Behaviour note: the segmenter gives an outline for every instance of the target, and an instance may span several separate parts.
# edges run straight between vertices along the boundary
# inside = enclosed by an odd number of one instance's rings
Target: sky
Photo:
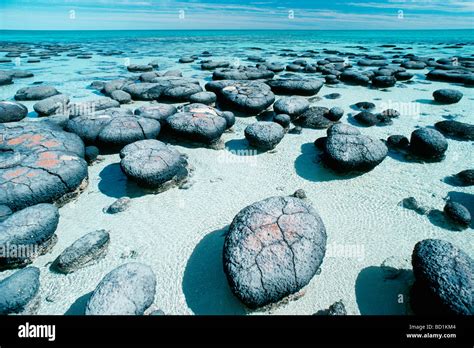
[[[292,0],[110,0],[0,0],[0,29],[19,30],[112,30],[125,29],[129,30],[164,29],[292,29],[340,30],[387,29],[474,29],[474,0]]]

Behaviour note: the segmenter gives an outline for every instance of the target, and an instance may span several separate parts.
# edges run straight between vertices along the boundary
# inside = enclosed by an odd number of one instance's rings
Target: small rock
[[[130,207],[131,203],[131,199],[128,197],[123,197],[118,199],[107,208],[106,212],[110,214],[114,214],[125,211],[126,210]]]
[[[468,209],[463,205],[459,203],[451,201],[448,201],[444,208],[444,212],[449,219],[456,224],[464,227],[468,227],[471,222],[471,215]]]

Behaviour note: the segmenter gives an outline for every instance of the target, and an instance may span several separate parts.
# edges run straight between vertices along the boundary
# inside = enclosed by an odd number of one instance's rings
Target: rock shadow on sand
[[[295,161],[294,167],[297,174],[304,179],[315,182],[319,182],[351,179],[361,175],[364,173],[337,173],[324,165],[321,156],[321,152],[317,149],[313,143],[306,143],[301,145],[301,155],[299,155]]]
[[[246,311],[244,306],[232,293],[227,281],[223,268],[223,259],[222,255],[225,236],[229,228],[227,227],[211,232],[202,239],[195,248],[187,263],[184,274],[182,287],[188,307],[197,315],[245,315]]]
[[[130,181],[122,171],[119,163],[114,163],[106,166],[99,174],[100,180],[98,187],[101,192],[107,196],[115,198],[120,198],[126,196],[132,198],[139,197],[147,194],[148,192],[144,189],[140,187],[132,181]]]
[[[355,286],[356,298],[357,304],[361,315],[405,315],[410,314],[409,303],[409,296],[414,277],[412,270],[401,270],[401,273],[394,279],[388,279],[384,278],[384,272],[381,267],[371,266],[362,270],[357,277]]]
[[[88,293],[87,293],[80,297],[76,299],[76,300],[69,308],[65,313],[64,315],[85,315],[85,311],[87,303],[93,292],[92,291]]]

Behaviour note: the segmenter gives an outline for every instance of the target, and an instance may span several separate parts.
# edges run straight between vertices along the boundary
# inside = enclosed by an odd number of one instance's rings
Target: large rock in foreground
[[[250,308],[256,308],[275,303],[288,296],[296,293],[308,284],[319,268],[324,258],[326,247],[326,231],[322,220],[313,208],[303,200],[295,197],[272,197],[246,207],[237,214],[232,223],[225,240],[223,255],[224,269],[233,293],[246,305]]]
[[[28,267],[14,273],[10,276],[0,281],[0,315],[5,315],[13,313],[24,314],[34,314],[37,305],[36,296],[38,293],[40,285],[40,279],[39,281],[40,272],[38,268],[34,267]]]
[[[350,126],[342,124],[335,124],[329,128],[327,132],[328,136],[324,148],[324,159],[327,164],[334,169],[340,171],[356,171],[361,172],[370,171],[384,160],[388,152],[386,145],[381,141],[361,134],[359,130]]]
[[[448,146],[447,140],[445,138],[440,132],[434,129],[428,128],[421,128],[412,132],[410,142],[410,149],[413,154],[422,158],[430,160],[435,160],[442,159],[446,150],[447,150]]]
[[[416,314],[423,315],[474,315],[474,310],[473,302],[474,284],[473,278],[474,270],[474,262],[472,258],[463,251],[450,243],[439,239],[427,239],[416,244],[412,255],[412,261],[413,269],[416,280],[413,290],[412,302],[412,306]]]
[[[56,240],[55,232],[59,221],[59,213],[57,208],[51,204],[39,204],[24,209],[13,214],[0,224],[0,250],[3,251],[0,260],[0,270],[4,269],[20,267],[29,264],[37,257],[46,253],[55,244]]]
[[[94,291],[87,304],[85,312],[86,315],[143,315],[146,309],[150,307],[154,300],[155,295],[156,281],[155,275],[150,267],[146,265],[138,263],[127,263],[115,269],[109,273],[103,278]]]
[[[19,122],[0,127],[0,149],[0,205],[6,205],[14,211],[39,203],[54,202],[62,203],[78,192],[87,182],[87,164],[84,159],[84,145],[80,138],[74,135],[38,122],[34,123]]]

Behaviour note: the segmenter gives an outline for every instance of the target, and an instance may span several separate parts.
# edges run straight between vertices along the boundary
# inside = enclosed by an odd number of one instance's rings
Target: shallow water
[[[41,306],[38,314],[81,314],[87,297],[104,275],[120,264],[134,259],[150,265],[157,275],[157,293],[153,307],[170,314],[244,314],[245,310],[230,292],[222,268],[222,248],[225,229],[239,210],[256,201],[275,195],[288,195],[302,187],[324,221],[328,235],[328,246],[341,246],[347,253],[327,253],[320,273],[312,279],[303,298],[270,311],[276,314],[311,314],[342,298],[349,314],[406,314],[406,304],[398,302],[398,295],[406,293],[407,287],[402,280],[384,280],[379,266],[387,257],[394,256],[409,259],[416,241],[428,238],[441,238],[461,247],[473,257],[472,227],[460,232],[447,229],[442,223],[398,206],[402,199],[412,196],[426,206],[442,211],[447,196],[464,203],[474,213],[473,188],[452,186],[443,179],[466,168],[474,168],[473,143],[448,139],[449,146],[444,161],[436,163],[420,163],[408,161],[398,155],[389,156],[371,172],[353,177],[336,175],[318,163],[313,141],[326,134],[324,130],[304,129],[301,135],[287,134],[274,151],[251,156],[237,156],[234,151],[248,149],[243,134],[245,126],[255,121],[255,117],[238,118],[233,131],[222,135],[227,149],[215,150],[175,145],[179,150],[189,155],[189,161],[195,168],[190,189],[172,189],[157,195],[150,195],[129,184],[119,168],[119,155],[106,155],[104,161],[89,167],[89,187],[74,201],[61,208],[57,244],[49,254],[39,257],[33,264],[41,269]],[[436,58],[473,55],[473,31],[444,31],[425,33],[411,33],[293,32],[237,32],[157,33],[149,32],[69,33],[65,34],[2,32],[0,38],[5,41],[79,43],[82,51],[94,52],[93,59],[83,60],[63,55],[33,64],[26,64],[26,58],[10,63],[0,63],[0,69],[23,69],[35,73],[34,79],[16,79],[13,85],[0,87],[0,100],[10,100],[19,88],[41,81],[70,96],[72,102],[97,98],[97,92],[87,87],[95,80],[108,80],[132,75],[126,69],[126,63],[147,63],[156,59],[160,62],[160,70],[180,69],[184,76],[200,78],[203,84],[210,79],[212,72],[200,70],[199,64],[177,64],[179,57],[211,51],[213,60],[230,60],[236,64],[255,64],[246,60],[248,55],[259,55],[271,61],[288,63],[298,58],[279,56],[280,50],[289,48],[300,54],[307,50],[333,49],[346,52],[394,55],[408,53]],[[378,111],[390,104],[393,108],[415,102],[420,112],[417,116],[401,115],[391,126],[360,128],[364,134],[384,139],[393,134],[409,135],[416,127],[429,126],[448,117],[474,124],[474,89],[455,85],[465,96],[459,103],[447,106],[432,103],[432,91],[441,88],[451,88],[452,84],[424,80],[427,70],[416,70],[413,82],[401,83],[385,91],[341,84],[323,87],[313,105],[344,108],[345,114],[341,121],[351,123],[351,115],[356,113],[350,106],[359,101],[373,101]],[[111,242],[107,256],[96,264],[66,276],[49,272],[49,264],[69,245],[87,232],[102,228],[110,230]],[[124,194],[133,198],[130,210],[114,215],[105,214],[102,210]],[[109,57],[97,55],[98,50],[122,50],[124,54]],[[402,52],[378,46],[395,42]],[[341,98],[334,100],[323,98],[330,93],[341,93]],[[461,48],[445,48],[460,42],[467,43]],[[315,61],[329,55],[320,54],[307,61]],[[13,272],[7,271],[0,274],[1,279]],[[34,102],[25,102],[31,112]],[[122,106],[133,108],[145,102]]]

